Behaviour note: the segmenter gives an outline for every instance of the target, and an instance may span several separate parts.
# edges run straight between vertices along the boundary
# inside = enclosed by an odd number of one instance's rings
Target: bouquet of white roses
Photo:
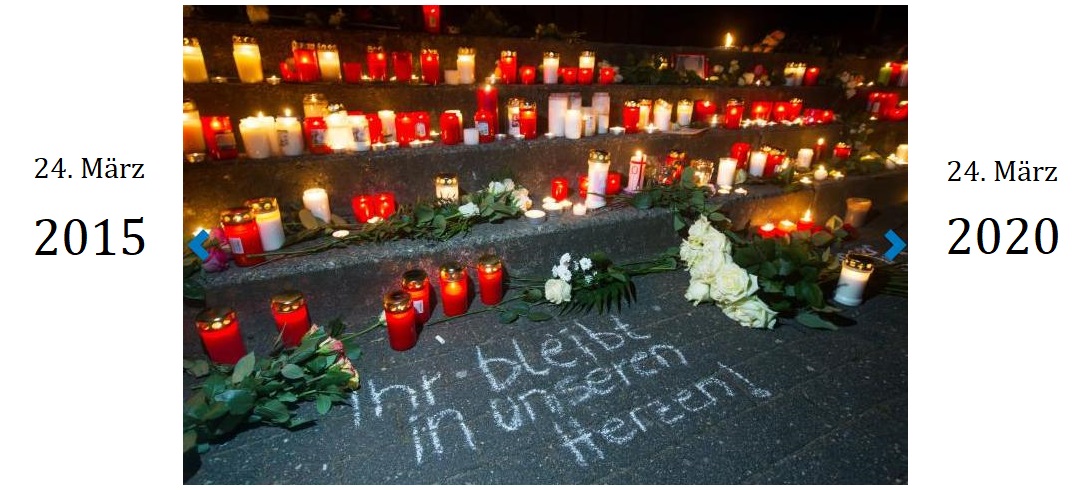
[[[730,318],[747,327],[772,329],[776,322],[776,314],[756,294],[759,288],[758,278],[734,262],[731,253],[731,245],[724,234],[716,230],[705,216],[701,216],[689,229],[689,237],[681,243],[680,256],[691,275],[691,281],[684,297],[696,305],[705,302],[713,302]]]

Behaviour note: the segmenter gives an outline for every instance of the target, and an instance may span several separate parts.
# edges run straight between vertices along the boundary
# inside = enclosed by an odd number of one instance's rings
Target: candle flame
[[[824,145],[825,143],[825,139],[823,138],[818,138],[817,143],[817,145]]]
[[[287,108],[284,111],[285,117],[291,117],[292,112],[291,109]]]
[[[802,221],[808,222],[812,221],[811,212],[810,208],[808,208],[803,216]]]
[[[724,47],[727,48],[731,47],[733,41],[733,37],[730,33],[726,33],[725,38],[725,42]]]
[[[768,222],[760,228],[764,231],[772,231],[775,229],[775,225],[771,222]]]
[[[264,113],[261,111],[260,110],[257,114],[257,117],[260,118],[264,117]]]
[[[635,155],[637,160],[641,160],[643,155],[641,150],[636,150],[636,151]]]

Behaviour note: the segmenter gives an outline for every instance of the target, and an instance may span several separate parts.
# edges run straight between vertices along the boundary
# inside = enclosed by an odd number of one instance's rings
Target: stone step
[[[439,264],[452,260],[469,265],[484,253],[496,253],[505,261],[507,273],[525,277],[546,277],[559,256],[567,251],[577,256],[600,250],[621,263],[650,258],[680,242],[680,236],[674,232],[672,215],[664,209],[641,210],[625,207],[598,211],[582,218],[569,214],[549,218],[543,225],[533,225],[523,218],[475,227],[468,233],[444,242],[409,240],[344,247],[314,255],[284,258],[249,268],[234,267],[221,273],[205,275],[208,306],[232,306],[239,314],[241,327],[248,346],[262,353],[270,347],[275,332],[269,312],[270,297],[286,289],[301,290],[307,298],[313,321],[325,323],[338,315],[353,325],[369,324],[381,310],[382,293],[398,287],[401,274],[412,267],[426,269],[435,285]],[[867,176],[851,176],[841,180],[829,180],[790,193],[770,185],[743,185],[750,193],[716,197],[724,212],[737,227],[768,220],[797,219],[808,207],[819,224],[832,215],[843,215],[847,196],[872,198],[874,211],[908,202],[907,170],[900,169]],[[200,356],[201,346],[192,321],[202,305],[188,304],[184,307],[185,356]],[[481,302],[474,299],[471,308],[479,307]],[[435,319],[443,316],[439,310],[433,313]]]

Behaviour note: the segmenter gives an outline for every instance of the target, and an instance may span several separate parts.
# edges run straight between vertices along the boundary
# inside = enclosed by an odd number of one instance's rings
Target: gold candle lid
[[[510,57],[517,57],[517,52],[513,50],[503,50],[499,53],[501,58]]]
[[[193,112],[198,110],[196,104],[190,99],[184,99],[183,104],[183,112]]]
[[[580,56],[583,57],[595,57],[596,53],[593,51],[583,51]]]
[[[668,157],[675,159],[686,159],[686,153],[684,150],[676,149],[671,149],[668,153]]]
[[[658,107],[666,107],[670,108],[671,104],[667,101],[664,99],[657,99],[654,104]]]
[[[322,51],[337,51],[338,49],[336,44],[332,44],[321,43],[317,44],[317,50]]]
[[[325,95],[321,93],[313,93],[307,94],[303,97],[303,104],[316,103],[326,103],[327,99]]]
[[[221,211],[220,216],[221,223],[228,225],[242,224],[254,221],[254,218],[250,207],[236,207],[227,209]]]
[[[295,311],[305,306],[306,302],[302,292],[294,290],[287,290],[272,297],[271,301],[271,305],[274,311],[284,313]]]
[[[232,308],[226,307],[215,307],[203,310],[196,316],[196,325],[199,330],[212,331],[221,329],[233,324],[236,320],[236,313]]]
[[[434,179],[436,185],[457,185],[458,181],[457,174],[453,173],[441,173],[436,175]]]
[[[507,105],[510,107],[518,107],[522,105],[523,99],[521,98],[509,98],[507,101]]]
[[[555,59],[559,58],[559,56],[557,52],[549,51],[547,51],[543,53],[543,57],[546,58]]]
[[[194,37],[195,38],[190,38],[184,37],[183,40],[183,46],[200,47],[198,39]]]
[[[233,35],[232,40],[233,44],[257,44],[256,38],[247,36]]]
[[[448,262],[440,265],[440,273],[441,279],[448,281],[461,280],[465,272],[465,268],[463,265],[456,262]]]
[[[474,48],[470,47],[459,47],[457,51],[458,56],[459,55],[474,55],[476,54],[476,50]]]
[[[729,98],[726,105],[735,106],[740,106],[744,105],[744,99]]]
[[[652,103],[652,100],[650,99],[640,99],[639,104],[640,105],[649,105],[649,107]]]
[[[640,103],[636,100],[628,100],[624,102],[624,106],[627,107],[639,107]]]
[[[800,98],[793,98],[788,102],[792,105],[802,105],[804,101]]]
[[[588,161],[598,163],[610,163],[610,154],[608,151],[599,149],[593,149],[589,151],[588,157]]]
[[[384,53],[384,48],[381,46],[371,45],[367,45],[366,49],[368,53]]]
[[[295,40],[291,42],[291,50],[301,49],[314,50],[315,48],[315,44],[310,42],[300,42]]]
[[[252,212],[256,214],[263,214],[278,211],[279,208],[276,197],[262,197],[245,201],[245,205],[251,208]]]
[[[843,266],[859,272],[870,272],[874,270],[875,266],[875,260],[871,257],[866,255],[853,253],[848,253],[843,260]]]
[[[389,312],[396,313],[410,310],[411,306],[411,298],[409,294],[400,290],[395,290],[387,293],[384,297],[384,309]]]
[[[521,104],[521,110],[529,110],[536,109],[537,105],[535,102],[527,100],[523,100]]]
[[[437,55],[438,57],[438,51],[435,49],[426,48],[422,48],[421,50],[421,54],[424,55],[430,54],[433,55]]]
[[[684,99],[680,99],[677,103],[679,105],[693,105],[693,103],[690,99],[682,98]]]
[[[427,273],[423,270],[419,269],[413,269],[403,273],[401,281],[402,288],[416,291],[424,288],[428,281]]]
[[[501,259],[497,256],[493,254],[487,254],[480,257],[478,261],[478,265],[487,272],[495,272],[501,269],[502,265]]]

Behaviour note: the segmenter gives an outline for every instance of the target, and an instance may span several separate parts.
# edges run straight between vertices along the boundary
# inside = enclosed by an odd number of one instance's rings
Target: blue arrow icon
[[[189,247],[203,262],[209,255],[208,251],[203,247],[203,243],[210,237],[206,230],[201,230],[193,239],[188,242]]]
[[[884,253],[884,257],[889,261],[893,260],[898,254],[906,248],[907,243],[897,235],[894,231],[889,229],[884,236],[893,246],[888,251]]]

